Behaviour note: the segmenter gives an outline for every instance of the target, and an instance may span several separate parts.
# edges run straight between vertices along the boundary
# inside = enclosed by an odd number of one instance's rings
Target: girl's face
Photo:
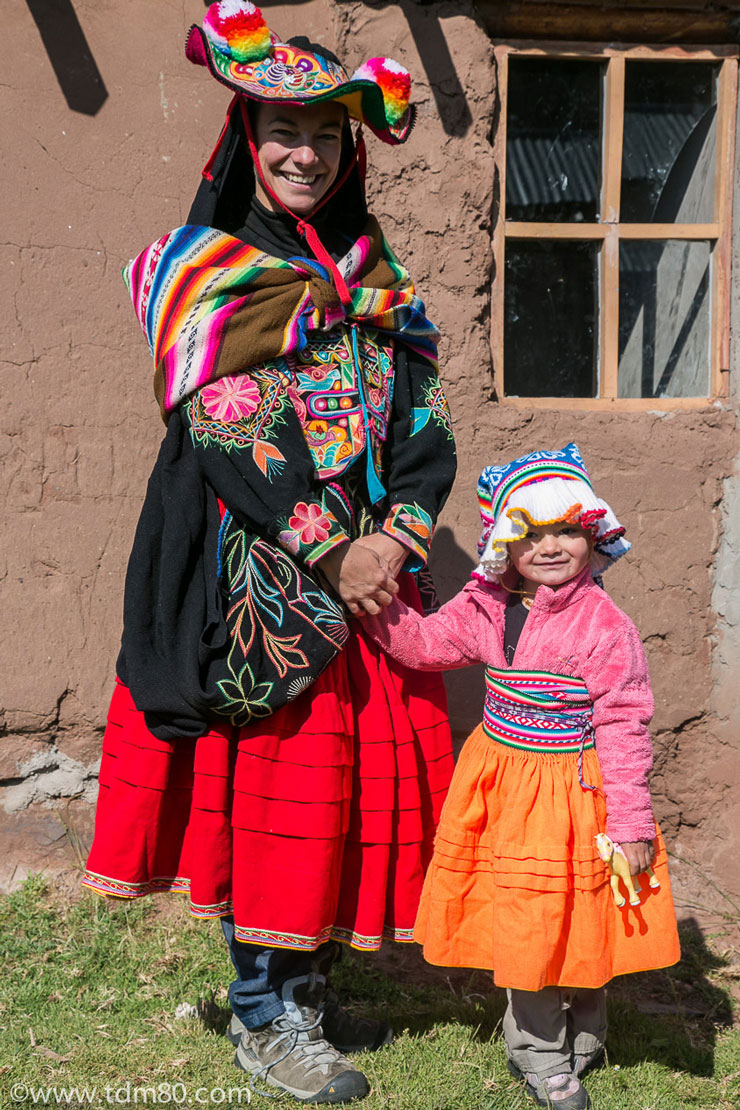
[[[341,104],[329,102],[305,106],[272,104],[261,104],[258,109],[255,128],[255,137],[260,166],[266,182],[280,201],[296,215],[305,217],[310,214],[335,181],[340,161],[345,110]],[[256,177],[256,197],[269,209],[279,212],[279,206]]]
[[[508,544],[508,550],[512,563],[525,582],[536,586],[543,585],[556,589],[577,576],[588,564],[591,556],[592,546],[590,534],[581,526],[565,522],[530,527],[525,536]]]

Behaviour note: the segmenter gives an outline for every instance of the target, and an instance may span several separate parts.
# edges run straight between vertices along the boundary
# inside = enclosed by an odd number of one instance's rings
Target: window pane
[[[597,341],[598,245],[592,242],[509,240],[506,245],[505,282],[504,373],[506,394],[510,396],[595,397]]]
[[[599,214],[602,95],[604,64],[600,62],[519,57],[510,56],[508,64],[506,195],[506,217],[511,220],[564,221],[595,221]]]
[[[620,397],[705,397],[709,395],[710,363],[710,244],[706,242],[623,241],[620,247],[620,307],[618,391]]]
[[[626,62],[624,136],[620,219],[624,222],[709,222],[713,221],[716,136],[716,100],[717,66],[711,63],[631,61]]]

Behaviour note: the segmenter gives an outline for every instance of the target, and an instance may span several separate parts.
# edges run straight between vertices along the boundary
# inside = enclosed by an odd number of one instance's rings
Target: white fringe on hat
[[[496,581],[509,565],[507,545],[513,541],[524,537],[529,528],[566,521],[583,526],[593,537],[594,545],[590,563],[591,573],[595,577],[600,575],[633,546],[623,538],[625,529],[621,526],[610,506],[596,495],[586,482],[555,477],[550,479],[530,483],[514,492],[490,530],[481,537],[482,544],[481,559],[477,572],[489,581]]]

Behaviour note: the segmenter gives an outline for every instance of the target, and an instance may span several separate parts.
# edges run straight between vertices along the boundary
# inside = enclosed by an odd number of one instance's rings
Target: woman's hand
[[[318,561],[318,566],[353,616],[362,618],[367,614],[377,615],[383,606],[389,605],[398,591],[398,586],[387,562],[368,545],[355,541],[333,549]]]
[[[383,532],[376,532],[359,538],[355,543],[371,550],[387,565],[394,580],[397,578],[409,554],[409,550],[402,544]]]
[[[653,842],[643,841],[625,842],[621,843],[621,847],[630,866],[630,871],[632,876],[637,875],[647,870],[652,864],[655,854]]]

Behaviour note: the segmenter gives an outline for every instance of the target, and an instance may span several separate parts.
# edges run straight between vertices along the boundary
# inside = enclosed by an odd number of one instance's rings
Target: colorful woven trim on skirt
[[[179,893],[190,894],[191,883],[189,878],[179,876],[153,878],[144,882],[133,883],[114,879],[87,870],[81,882],[83,886],[103,896],[127,899],[134,899],[157,893]],[[198,918],[209,919],[224,916],[233,912],[232,902],[228,900],[210,905],[197,904],[190,901],[190,915]]]
[[[304,951],[313,951],[322,944],[330,940],[336,940],[358,950],[375,951],[379,949],[384,938],[398,943],[413,943],[413,927],[405,928],[385,926],[381,935],[367,936],[336,925],[327,926],[318,936],[307,936],[291,933],[249,928],[235,924],[234,933],[239,942]],[[157,893],[176,893],[191,894],[191,879],[184,877],[162,877],[136,883],[117,880],[86,870],[81,884],[99,895],[124,899],[134,899]],[[198,905],[190,900],[190,916],[203,919],[211,919],[233,914],[233,904],[230,899],[211,905]]]
[[[486,690],[483,721],[484,732],[492,739],[507,746],[530,752],[566,754],[579,754],[579,776],[582,787],[594,789],[583,781],[581,767],[583,750],[594,747],[594,733],[592,721],[593,708],[588,690],[583,680],[577,677],[547,672],[515,671],[486,667]]]
[[[322,944],[330,940],[335,940],[362,951],[378,951],[384,938],[390,939],[398,943],[413,943],[413,928],[403,929],[385,927],[381,936],[365,936],[354,931],[336,926],[327,926],[318,936],[308,937],[297,934],[258,929],[252,929],[235,925],[234,932],[235,939],[240,942],[256,944],[266,947],[274,947],[306,951],[313,951]]]

